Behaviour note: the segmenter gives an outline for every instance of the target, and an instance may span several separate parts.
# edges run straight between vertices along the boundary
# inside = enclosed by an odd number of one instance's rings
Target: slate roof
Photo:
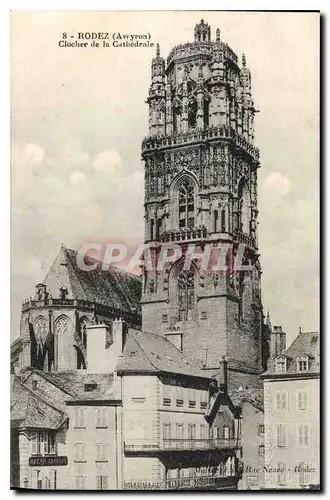
[[[320,370],[320,351],[319,332],[300,332],[296,338],[290,346],[279,355],[287,358],[287,368],[285,373],[297,373],[297,366],[296,361],[298,356],[303,355],[307,355],[309,358],[309,367],[306,373],[318,373]],[[262,376],[270,373],[274,373],[275,369],[275,361],[267,371]]]
[[[85,257],[85,262],[87,265],[98,264],[97,269],[86,271],[80,269],[77,263],[77,251],[62,246],[58,255],[52,265],[43,283],[47,288],[53,299],[59,298],[59,291],[62,286],[65,286],[68,292],[66,298],[84,300],[105,305],[128,312],[140,312],[141,284],[141,279],[137,276],[110,265],[107,270],[102,270],[102,262],[90,257]]]
[[[54,430],[59,428],[67,418],[67,415],[62,411],[41,398],[25,385],[21,383],[19,379],[15,377],[11,393],[11,426],[21,428],[46,429]]]
[[[54,391],[51,386],[55,386],[63,392],[63,399],[57,400],[57,404],[65,409],[65,402],[72,400],[95,401],[116,399],[114,388],[114,379],[113,374],[107,374],[91,373],[77,370],[57,372],[46,372],[34,369],[29,373],[37,373],[49,382],[43,389],[40,388],[41,393],[44,398],[49,401],[54,401]],[[94,384],[95,386],[92,391],[85,391],[86,384]]]
[[[264,411],[264,396],[263,389],[259,389],[255,388],[256,389],[249,389],[237,390],[229,392],[229,396],[234,406],[241,406],[245,403],[249,403],[258,410],[262,412]]]
[[[186,358],[181,351],[174,346],[166,337],[150,333],[129,329],[122,359],[120,359],[115,369],[120,372],[134,372],[167,373],[171,373],[202,378],[209,379],[205,372],[197,368],[197,361],[194,363]]]

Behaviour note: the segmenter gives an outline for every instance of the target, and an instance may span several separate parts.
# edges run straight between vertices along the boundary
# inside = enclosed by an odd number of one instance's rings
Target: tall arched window
[[[154,219],[150,219],[150,232],[149,236],[151,241],[153,241],[154,235]]]
[[[67,317],[63,316],[56,321],[55,326],[55,337],[57,346],[57,350],[56,369],[61,370],[67,368],[65,361],[66,352],[66,348],[68,344],[69,330],[70,330],[69,325],[69,321]]]
[[[179,274],[177,278],[178,301],[179,311],[179,321],[185,321],[193,319],[193,311],[195,303],[195,274],[193,270],[185,271],[187,270],[182,270]]]
[[[214,210],[213,215],[213,232],[217,232],[218,230],[218,210]]]
[[[44,369],[46,352],[45,343],[47,335],[47,320],[41,316],[36,320],[34,329],[35,335],[35,343],[36,341],[35,350],[35,355],[34,366],[42,371]],[[46,367],[47,365],[49,363],[46,363]]]
[[[209,100],[205,99],[204,102],[204,128],[207,128],[209,125]]]
[[[158,220],[157,218],[156,227],[156,240],[158,240],[160,235],[161,231],[162,220],[159,218]]]
[[[245,180],[241,179],[238,190],[239,218],[239,225],[238,229],[246,234],[249,234],[249,222],[250,218],[249,213],[250,208],[249,205],[249,193],[247,185]]]
[[[87,352],[87,328],[88,322],[87,318],[81,318],[79,322],[79,327],[78,334],[80,338],[85,349],[85,352]],[[80,350],[78,348],[77,353],[77,369],[86,369],[86,364],[84,356]]]
[[[226,213],[224,209],[222,210],[221,211],[221,232],[224,233],[226,232]]]
[[[188,111],[188,124],[189,128],[194,128],[196,127],[197,117],[197,103],[195,99],[191,99],[189,102]]]
[[[194,215],[195,217],[194,208],[194,188],[192,184],[189,180],[185,180],[180,186],[178,190],[179,206],[179,228],[193,228],[195,222]]]

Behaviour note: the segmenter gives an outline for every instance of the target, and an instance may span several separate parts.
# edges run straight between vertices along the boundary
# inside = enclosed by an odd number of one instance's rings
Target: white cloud
[[[281,196],[286,194],[289,193],[291,186],[291,182],[289,178],[285,176],[278,172],[271,172],[267,177],[264,182],[264,187],[269,191],[275,192],[277,194]]]
[[[120,172],[122,168],[122,161],[121,157],[117,151],[113,150],[105,150],[96,157],[93,163],[95,170],[111,174]]]

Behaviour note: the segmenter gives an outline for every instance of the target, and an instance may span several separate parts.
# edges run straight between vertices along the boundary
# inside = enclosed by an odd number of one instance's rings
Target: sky
[[[148,133],[148,107],[145,102],[150,82],[150,64],[156,48],[60,48],[58,44],[64,32],[76,36],[78,32],[119,32],[123,34],[150,34],[150,41],[160,44],[161,55],[166,57],[174,45],[193,40],[194,25],[203,18],[211,25],[213,40],[218,27],[222,37],[239,56],[244,52],[252,75],[252,89],[255,105],[261,111],[256,116],[256,145],[260,148],[259,191],[259,246],[262,269],[262,298],[265,312],[269,311],[273,325],[282,325],[290,343],[298,333],[299,326],[304,331],[319,330],[319,16],[312,13],[172,12],[63,12],[15,12],[11,14],[11,296],[12,338],[18,337],[21,301],[34,294],[34,286],[43,280],[62,244],[77,249],[85,242],[119,241],[135,247],[143,240],[143,165],[141,159],[141,141]]]

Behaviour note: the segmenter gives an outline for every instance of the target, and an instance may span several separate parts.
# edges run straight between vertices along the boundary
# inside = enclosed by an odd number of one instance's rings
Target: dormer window
[[[286,359],[284,356],[280,356],[276,358],[275,363],[275,371],[279,373],[281,372],[285,372],[286,370]]]
[[[300,372],[306,372],[308,369],[308,356],[304,355],[300,355],[302,356],[298,356],[297,361],[297,371]]]

